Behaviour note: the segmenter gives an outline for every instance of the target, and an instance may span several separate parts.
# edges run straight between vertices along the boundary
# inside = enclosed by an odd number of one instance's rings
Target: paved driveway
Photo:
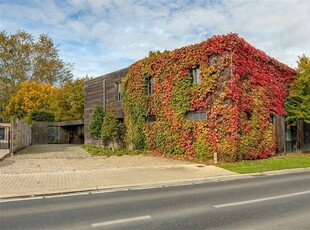
[[[88,154],[78,145],[33,145],[13,156],[8,157],[0,162],[0,199],[12,197],[41,195],[93,190],[98,190],[110,188],[126,187],[152,185],[197,180],[202,180],[220,177],[227,177],[235,176],[236,174],[226,170],[213,166],[206,166],[183,161],[174,160],[151,156],[141,155],[116,157],[92,156]]]
[[[6,158],[0,162],[0,173],[26,173],[51,172],[85,170],[117,168],[147,167],[185,165],[192,163],[182,161],[167,159],[158,157],[141,155],[133,156],[124,156],[120,157],[116,156],[107,157],[103,156],[93,156],[87,153],[80,145],[56,144],[51,144],[49,145],[33,145],[19,152],[15,155]]]

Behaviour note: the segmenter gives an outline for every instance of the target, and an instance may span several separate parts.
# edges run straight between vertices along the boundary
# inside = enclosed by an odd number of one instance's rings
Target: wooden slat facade
[[[284,117],[277,115],[275,117],[274,129],[277,146],[277,153],[284,153],[285,151],[285,128]]]
[[[84,126],[85,144],[93,144],[96,142],[90,138],[89,133],[89,125],[93,108],[97,105],[102,105],[105,109],[111,102],[114,103],[117,112],[117,116],[120,120],[124,118],[124,113],[122,107],[122,103],[117,101],[116,100],[116,83],[120,82],[128,73],[128,67],[123,69],[119,70],[90,80],[85,83],[85,87],[84,92],[85,92],[84,105]]]

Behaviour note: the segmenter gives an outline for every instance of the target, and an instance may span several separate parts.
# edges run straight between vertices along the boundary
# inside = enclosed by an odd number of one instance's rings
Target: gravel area
[[[15,155],[6,158],[2,161],[0,161],[0,173],[5,174],[33,173],[40,172],[58,172],[65,171],[90,170],[104,168],[115,168],[146,167],[169,166],[174,166],[178,165],[191,164],[190,162],[169,159],[145,155],[125,156],[113,156],[109,157],[103,156],[93,156],[87,153],[80,145],[56,144],[52,144],[48,145],[33,145],[19,152]]]

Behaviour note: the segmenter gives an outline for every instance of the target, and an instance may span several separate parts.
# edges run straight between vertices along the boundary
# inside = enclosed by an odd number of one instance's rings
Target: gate
[[[11,136],[10,127],[8,126],[0,126],[0,149],[10,149],[11,143]]]
[[[58,142],[58,127],[56,126],[48,126],[47,132],[48,131],[47,139],[47,143],[50,144],[57,144]]]

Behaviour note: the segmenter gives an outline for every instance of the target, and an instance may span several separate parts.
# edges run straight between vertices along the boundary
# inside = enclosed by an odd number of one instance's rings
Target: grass
[[[100,147],[89,145],[82,145],[82,149],[83,147],[88,153],[92,155],[105,156],[109,157],[110,156],[115,156],[132,155],[147,154],[147,152],[142,150],[132,150],[122,149],[113,151],[110,149]]]
[[[310,152],[305,154],[292,154],[283,156],[279,156],[267,159],[261,160],[250,160],[233,163],[220,163],[216,166],[238,173],[256,173],[268,171],[288,169],[299,168],[305,168],[310,167]],[[144,150],[130,150],[124,149],[112,151],[113,150],[100,147],[89,145],[85,145],[81,146],[91,155],[107,156],[107,157],[112,156],[135,155],[144,154],[149,154],[149,152]],[[187,159],[179,158],[177,159],[185,160]]]
[[[310,167],[310,153],[306,154],[293,154],[282,156],[280,156],[268,159],[260,160],[251,160],[234,163],[222,163],[218,165],[219,167],[235,172],[240,173],[256,173],[268,171],[288,169],[299,168],[305,168]]]

